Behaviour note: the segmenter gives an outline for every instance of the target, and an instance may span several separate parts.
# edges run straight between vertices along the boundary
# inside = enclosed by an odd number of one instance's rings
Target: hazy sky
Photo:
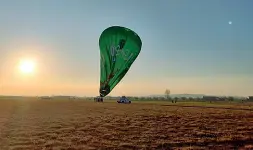
[[[99,51],[98,40],[101,33],[105,28],[114,25],[124,26],[133,30],[141,37],[143,44],[142,51],[123,80],[114,89],[109,95],[138,95],[163,94],[166,88],[170,89],[172,94],[183,93],[228,95],[253,95],[253,16],[253,0],[122,0],[5,0],[1,0],[0,11],[0,94],[33,95],[55,94],[93,96],[98,95],[99,85]],[[19,59],[32,59],[37,63],[34,75],[22,75],[18,69]]]

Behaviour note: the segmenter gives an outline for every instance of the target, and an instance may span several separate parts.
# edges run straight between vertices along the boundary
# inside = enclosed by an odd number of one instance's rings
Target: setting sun
[[[29,74],[33,73],[35,68],[35,64],[34,61],[30,60],[24,60],[20,62],[19,67],[20,71],[25,74]]]

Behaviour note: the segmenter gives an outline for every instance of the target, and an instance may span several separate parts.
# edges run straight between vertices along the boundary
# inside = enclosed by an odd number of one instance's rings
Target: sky
[[[172,95],[182,93],[195,94],[244,96],[253,95],[253,16],[253,0],[155,0],[123,0],[27,0],[2,0],[0,7],[0,95],[62,95],[95,96],[99,95],[100,61],[98,40],[103,30],[114,25],[120,25],[131,29],[139,35],[143,43],[141,52],[126,75],[109,95],[127,95],[138,96],[158,94],[164,94],[165,89],[170,89]],[[19,60],[34,60],[36,66],[33,74],[22,74],[18,69]]]

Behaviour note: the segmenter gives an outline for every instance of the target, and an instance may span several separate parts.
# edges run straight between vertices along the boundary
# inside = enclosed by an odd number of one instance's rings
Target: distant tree
[[[188,99],[185,97],[181,97],[181,99],[185,101],[186,100]]]
[[[145,97],[141,97],[138,99],[142,100],[145,100]]]
[[[231,101],[229,102],[234,101],[234,98],[230,96],[229,98],[228,96],[228,101]]]
[[[159,100],[159,97],[153,97],[153,100]]]
[[[172,103],[176,103],[179,99],[180,98],[176,97],[172,100]]]
[[[160,97],[159,100],[164,100],[164,97]]]
[[[171,90],[166,89],[165,92],[165,96],[167,99],[168,100],[169,99],[170,91]]]
[[[187,98],[190,100],[188,101],[193,101],[195,99],[192,97]]]
[[[141,97],[141,100],[147,100],[147,98],[145,97]]]

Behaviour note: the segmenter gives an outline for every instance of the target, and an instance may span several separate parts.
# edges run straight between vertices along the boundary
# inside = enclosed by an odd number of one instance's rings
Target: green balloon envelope
[[[100,87],[99,92],[101,97],[104,97],[109,94],[112,90],[121,80],[123,78],[130,68],[133,62],[135,61],[141,50],[142,44],[142,42],[139,36],[133,31],[127,28],[119,26],[113,26],[104,30],[101,35],[99,39],[100,55]]]

